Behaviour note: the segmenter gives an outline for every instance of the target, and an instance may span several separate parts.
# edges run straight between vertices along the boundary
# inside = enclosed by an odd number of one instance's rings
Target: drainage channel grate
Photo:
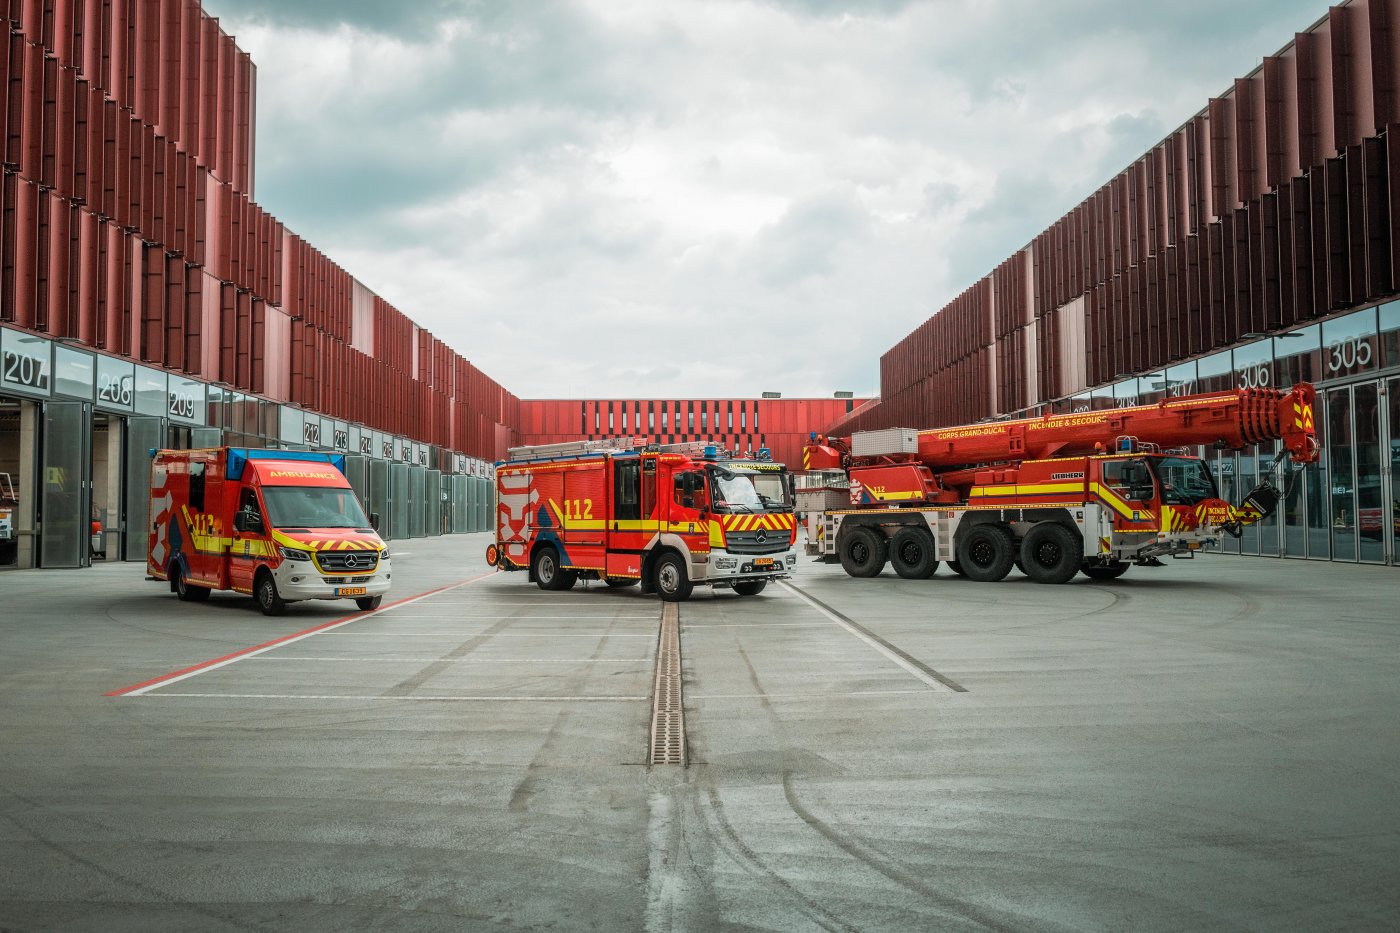
[[[649,763],[653,765],[685,765],[685,741],[678,608],[675,603],[664,603],[662,612],[654,688]]]

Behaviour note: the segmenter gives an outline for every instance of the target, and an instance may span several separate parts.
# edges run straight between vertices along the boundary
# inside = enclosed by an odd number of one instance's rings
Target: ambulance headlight
[[[382,550],[380,551],[379,558],[382,560],[388,560],[390,557],[390,550],[387,546]]]
[[[288,560],[297,561],[308,561],[312,558],[309,552],[302,550],[283,546],[278,548],[282,556]]]

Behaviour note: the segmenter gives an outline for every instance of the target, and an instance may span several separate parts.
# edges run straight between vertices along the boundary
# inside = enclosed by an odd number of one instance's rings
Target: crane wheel
[[[1083,544],[1080,534],[1058,523],[1046,521],[1035,524],[1027,533],[1021,543],[1020,562],[1024,573],[1037,583],[1062,584],[1072,579],[1081,568]]]
[[[958,561],[968,579],[980,582],[994,582],[1002,580],[1011,570],[1016,552],[1014,537],[1005,527],[997,524],[979,524],[967,529],[957,547]]]
[[[951,560],[947,562],[948,568],[955,574],[958,576],[966,576],[966,573],[959,561],[955,560]]]
[[[887,561],[887,543],[881,534],[874,529],[859,525],[844,531],[838,541],[838,552],[841,565],[848,575],[855,577],[875,577],[882,571]]]
[[[1129,565],[1124,562],[1115,562],[1107,565],[1095,564],[1084,564],[1081,568],[1081,572],[1087,577],[1095,581],[1107,581],[1119,578],[1127,571]]]
[[[891,540],[889,551],[889,560],[899,577],[907,579],[926,579],[933,576],[940,563],[935,557],[935,544],[932,534],[922,527],[909,526],[899,530]]]

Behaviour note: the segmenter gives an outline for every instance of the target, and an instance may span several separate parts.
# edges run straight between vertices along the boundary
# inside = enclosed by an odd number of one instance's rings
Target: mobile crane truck
[[[841,565],[851,577],[874,577],[890,562],[900,578],[930,578],[943,561],[957,574],[985,583],[1003,579],[1014,565],[1038,583],[1065,583],[1081,571],[1094,581],[1118,578],[1131,566],[1160,566],[1162,556],[1190,557],[1272,514],[1282,494],[1272,474],[1317,461],[1319,452],[1313,417],[1314,387],[1302,382],[1286,393],[1276,389],[1245,389],[1172,398],[1150,405],[924,430],[898,428],[853,434],[849,442],[813,436],[803,455],[808,484],[797,492],[797,512],[806,514],[807,554]],[[1284,446],[1261,484],[1235,506],[1221,499],[1205,462],[1186,449],[1203,445],[1234,449],[1280,438]]]

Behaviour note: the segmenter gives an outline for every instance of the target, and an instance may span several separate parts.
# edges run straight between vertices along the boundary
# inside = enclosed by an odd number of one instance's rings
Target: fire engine
[[[1161,566],[1160,557],[1188,558],[1274,512],[1281,494],[1272,474],[1315,461],[1319,454],[1313,418],[1314,387],[1301,382],[1286,393],[1275,389],[1247,389],[1172,398],[1150,405],[916,431],[900,428],[853,434],[849,442],[814,436],[803,454],[809,484],[798,492],[798,511],[806,513],[807,553],[840,564],[853,577],[874,577],[889,563],[903,578],[928,578],[943,561],[956,573],[978,581],[1000,581],[1014,564],[1037,583],[1065,583],[1081,571],[1094,581],[1118,578],[1132,565]],[[1233,449],[1282,438],[1283,448],[1262,483],[1235,506],[1221,499],[1205,462],[1185,449],[1202,445]]]
[[[390,586],[391,568],[388,548],[376,532],[377,515],[366,515],[344,473],[344,455],[293,451],[234,448],[154,451],[152,459],[148,572],[152,578],[166,581],[182,601],[204,601],[213,590],[231,590],[253,596],[265,615],[281,615],[287,603],[304,600],[353,598],[361,611],[377,610]]]
[[[785,578],[796,563],[796,518],[792,505],[791,473],[761,450],[754,458],[733,455],[712,444],[645,446],[640,439],[622,438],[513,448],[496,469],[498,505],[495,542],[485,556],[489,565],[508,571],[528,570],[528,578],[547,590],[567,590],[579,580],[601,580],[613,588],[641,584],[642,592],[656,592],[666,601],[686,600],[696,584],[730,588],[742,597],[759,594],[770,580]]]

